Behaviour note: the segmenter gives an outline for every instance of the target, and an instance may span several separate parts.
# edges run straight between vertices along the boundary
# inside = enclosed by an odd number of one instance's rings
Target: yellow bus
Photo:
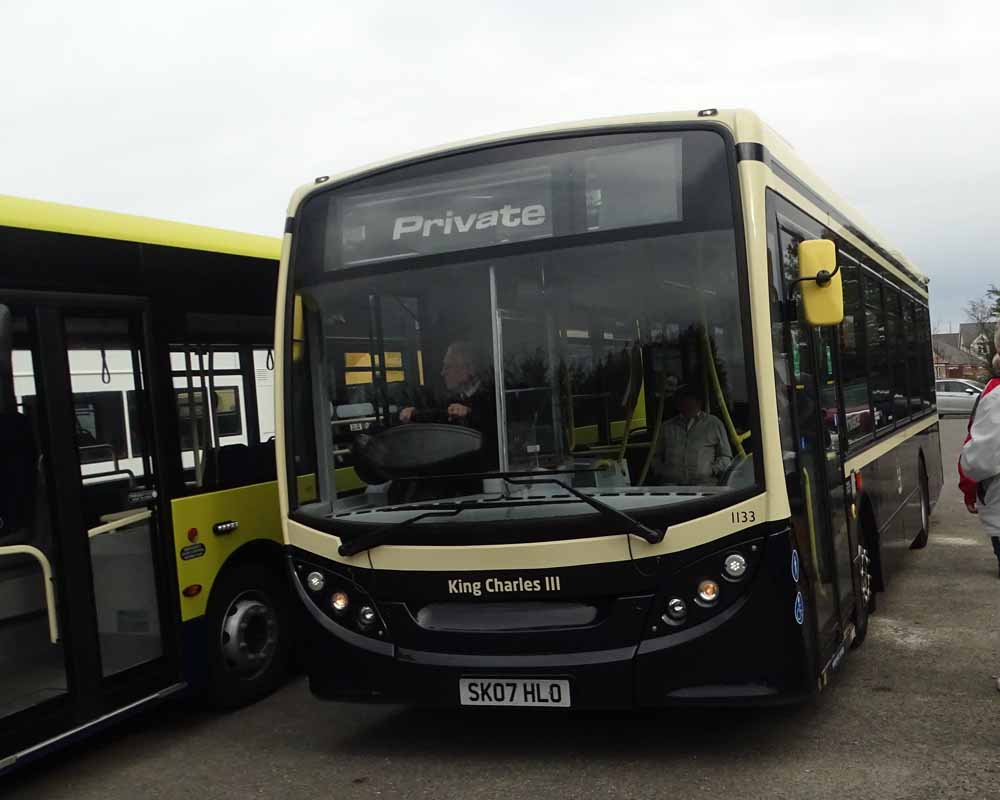
[[[288,581],[277,565],[280,537],[274,457],[274,392],[273,313],[280,240],[0,195],[0,462],[3,474],[0,502],[0,771],[182,689],[202,689],[217,706],[230,707],[253,700],[275,687],[286,671],[290,649]]]
[[[929,331],[927,280],[806,167],[788,144],[748,111],[705,111],[590,121],[491,137],[418,154],[314,182],[292,195],[282,253],[276,327],[278,472],[286,553],[297,596],[311,617],[305,663],[313,694],[472,706],[619,707],[787,702],[821,690],[850,647],[864,640],[869,616],[907,548],[924,546],[942,477]]]

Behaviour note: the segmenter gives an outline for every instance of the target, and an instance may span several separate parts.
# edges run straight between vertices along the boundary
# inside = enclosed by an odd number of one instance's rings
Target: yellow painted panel
[[[344,467],[335,470],[335,479],[338,492],[342,492],[347,491],[364,488],[367,484],[360,479],[353,467]],[[316,497],[315,482],[313,485],[313,496]]]
[[[158,245],[210,252],[227,253],[277,261],[280,255],[281,239],[99,210],[0,195],[0,225],[11,227]]]
[[[316,478],[315,474],[310,474],[297,477],[297,495],[301,502],[307,503],[316,501],[318,495],[316,485]]]
[[[171,502],[174,545],[180,595],[181,620],[188,621],[205,613],[212,586],[220,570],[230,555],[243,545],[259,539],[266,539],[280,543],[282,539],[279,511],[277,482],[264,483],[175,499]],[[220,536],[212,532],[214,523],[230,520],[237,521],[240,527],[232,533]],[[202,585],[202,591],[194,597],[184,597],[183,588],[194,584]],[[183,559],[182,552],[187,547],[189,553],[199,550],[191,545],[204,544],[204,553],[193,558]],[[188,530],[196,528],[199,533],[193,543],[188,540]]]

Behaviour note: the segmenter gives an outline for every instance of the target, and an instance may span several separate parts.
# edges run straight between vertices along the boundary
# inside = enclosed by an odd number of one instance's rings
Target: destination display
[[[460,251],[602,230],[681,221],[682,217],[682,138],[674,137],[657,141],[590,149],[454,172],[443,178],[403,184],[385,191],[342,196],[330,209],[338,222],[329,229],[336,239],[327,239],[327,252],[340,254],[326,263],[327,270],[407,258]],[[555,198],[568,207],[554,208]]]
[[[342,264],[346,266],[382,260],[485,247],[552,236],[552,176],[547,170],[530,170],[457,181],[453,180],[359,199],[346,198],[342,207]]]

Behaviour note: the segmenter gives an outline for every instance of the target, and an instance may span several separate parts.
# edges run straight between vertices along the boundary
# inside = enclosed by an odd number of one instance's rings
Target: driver
[[[485,470],[497,468],[497,416],[494,389],[484,365],[484,360],[477,348],[466,340],[455,340],[447,348],[440,373],[446,389],[445,406],[442,416],[446,416],[448,423],[468,426],[480,432],[483,438],[480,456],[481,468]],[[400,422],[434,421],[411,406],[402,409],[399,414]]]
[[[456,422],[460,424],[470,424],[478,429],[477,420],[472,418],[482,416],[478,413],[487,399],[492,399],[493,393],[485,386],[481,376],[480,358],[470,343],[462,340],[456,340],[449,345],[444,356],[441,375],[448,393],[448,402],[446,412],[449,422]],[[400,410],[399,420],[404,423],[414,422],[418,412],[415,407],[409,406]]]

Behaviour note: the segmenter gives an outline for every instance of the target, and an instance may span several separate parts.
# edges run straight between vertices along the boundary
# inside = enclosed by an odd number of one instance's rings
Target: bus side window
[[[874,423],[876,431],[892,426],[894,418],[888,344],[886,329],[886,318],[882,303],[882,282],[873,272],[866,270],[864,274],[866,341],[869,357],[869,381],[874,412]]]
[[[843,431],[846,435],[849,446],[867,438],[875,431],[871,415],[866,357],[864,305],[861,284],[861,269],[850,256],[840,251],[838,256],[843,277],[845,308],[845,318],[839,329],[839,341],[841,378],[844,407]]]
[[[261,380],[256,374],[257,352],[262,370],[266,372],[267,351],[250,352],[249,348],[210,350],[209,345],[192,345],[186,353],[181,346],[175,347],[171,355],[182,469],[187,490],[192,492],[213,491],[275,480],[273,444],[261,435],[267,430],[267,439],[273,437],[273,396],[259,388]],[[269,419],[267,429],[259,429],[248,416],[265,401]],[[254,396],[247,397],[247,374],[255,374]]]

